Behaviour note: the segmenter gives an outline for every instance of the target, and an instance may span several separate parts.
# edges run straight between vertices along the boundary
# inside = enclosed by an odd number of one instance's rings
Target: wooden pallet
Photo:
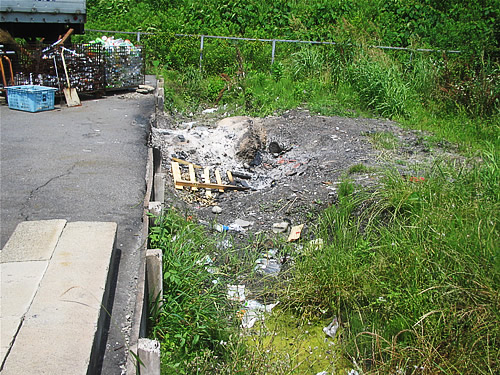
[[[220,170],[217,168],[213,171],[216,179],[216,183],[212,183],[210,180],[210,173],[211,169],[207,167],[204,168],[195,164],[182,160],[183,159],[172,158],[171,164],[174,183],[175,188],[181,190],[185,187],[190,187],[192,191],[196,191],[201,188],[205,189],[205,195],[208,197],[212,197],[212,190],[217,190],[222,193],[226,190],[247,190],[249,187],[238,186],[234,183],[234,179],[231,172],[227,170],[227,175],[230,182],[229,184],[223,184]],[[187,165],[189,173],[189,180],[184,180],[181,173],[180,164]],[[195,172],[195,168],[203,169],[203,182],[197,180],[197,177]]]

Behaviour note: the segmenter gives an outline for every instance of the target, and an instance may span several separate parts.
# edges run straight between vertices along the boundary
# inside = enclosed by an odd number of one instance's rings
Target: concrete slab
[[[94,361],[96,348],[102,340],[97,333],[101,333],[104,313],[101,308],[107,296],[108,272],[113,255],[117,227],[116,223],[104,222],[76,222],[67,224],[60,238],[41,284],[3,367],[2,374],[80,374],[95,373],[95,369],[91,368]]]
[[[0,304],[0,312],[1,330],[0,337],[1,341],[0,356],[0,365],[4,360],[6,355],[12,343],[20,325],[33,300],[43,276],[48,266],[48,261],[36,261],[32,262],[24,262],[2,263],[0,266],[1,285]]]
[[[0,337],[1,343],[0,348],[1,364],[4,360],[11,346],[20,324],[20,321],[15,317],[2,317],[0,320],[0,329],[1,333]]]
[[[56,220],[25,221],[18,224],[15,230],[1,252],[0,257],[2,263],[9,262],[18,262],[27,261],[46,260],[50,259],[61,234],[66,223],[66,220],[61,220]]]

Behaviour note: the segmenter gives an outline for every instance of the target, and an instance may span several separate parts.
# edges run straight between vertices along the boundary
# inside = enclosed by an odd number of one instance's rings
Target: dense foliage
[[[169,33],[203,34],[214,35],[342,41],[351,40],[358,41],[362,36],[367,43],[381,44],[403,47],[410,46],[458,49],[478,54],[485,50],[487,55],[498,54],[500,31],[500,4],[498,0],[472,0],[468,1],[454,0],[332,0],[319,0],[312,2],[293,0],[227,0],[223,1],[215,0],[198,1],[192,0],[148,0],[144,1],[122,0],[88,0],[89,27],[108,28],[112,30],[149,31]]]

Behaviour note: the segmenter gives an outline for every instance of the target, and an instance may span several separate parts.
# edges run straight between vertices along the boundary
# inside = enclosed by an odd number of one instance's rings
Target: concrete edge
[[[115,230],[115,235],[107,273],[104,292],[101,303],[101,307],[97,323],[94,339],[92,346],[91,351],[87,374],[98,374],[101,370],[102,360],[106,347],[106,340],[105,340],[111,319],[111,315],[113,303],[113,296],[114,294],[112,286],[117,277],[116,264],[119,260],[118,259],[116,248],[117,234],[117,227]]]
[[[146,265],[146,254],[148,246],[149,224],[149,203],[153,196],[153,189],[154,175],[161,172],[161,152],[150,147],[148,150],[148,157],[145,176],[146,186],[146,192],[143,207],[143,221],[142,236],[144,240],[140,250],[140,262],[137,285],[137,292],[129,344],[126,360],[126,374],[136,374],[138,366],[137,357],[139,354],[139,339],[146,336],[147,330],[148,313],[147,294]],[[155,122],[158,113],[164,111],[164,82],[163,78],[158,78],[155,93],[155,112],[152,123],[150,123],[147,131],[151,135],[151,127],[155,127]]]
[[[148,158],[146,166],[146,195],[144,201],[142,221],[143,221],[142,234],[144,242],[140,250],[140,261],[137,285],[137,292],[131,331],[129,345],[126,360],[126,374],[135,374],[137,366],[138,344],[140,337],[145,335],[146,331],[147,316],[146,287],[146,261],[147,241],[149,230],[148,208],[153,186],[153,151],[150,147],[148,150]]]

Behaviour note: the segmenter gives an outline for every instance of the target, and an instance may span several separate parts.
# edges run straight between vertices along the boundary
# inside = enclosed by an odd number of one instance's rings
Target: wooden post
[[[205,167],[204,172],[204,182],[208,184],[210,183],[210,169],[209,167]],[[211,198],[212,196],[211,190],[207,188],[206,191],[206,196],[207,198]]]
[[[189,174],[190,178],[190,182],[196,183],[196,177],[194,169],[194,166],[192,164],[188,164]],[[192,187],[191,189],[192,191],[196,191],[199,190],[195,187]]]
[[[165,199],[165,194],[166,174],[164,173],[156,173],[154,176],[154,200],[161,203],[164,203]]]
[[[154,202],[149,202],[148,208],[148,212],[151,214],[157,216],[155,217],[159,217],[161,213],[162,209],[162,203],[160,202],[152,201]],[[149,217],[149,226],[154,226],[155,224],[155,218],[153,217]]]
[[[160,353],[160,344],[158,341],[145,338],[140,338],[138,341],[138,347],[137,354],[141,362],[136,366],[140,366],[140,370],[135,372],[136,374],[145,375],[160,375],[161,370]]]
[[[150,303],[154,301],[158,298],[160,298],[160,302],[159,307],[161,306],[161,300],[163,293],[163,278],[162,255],[162,249],[148,249],[146,253],[146,276],[149,294],[149,299]]]

